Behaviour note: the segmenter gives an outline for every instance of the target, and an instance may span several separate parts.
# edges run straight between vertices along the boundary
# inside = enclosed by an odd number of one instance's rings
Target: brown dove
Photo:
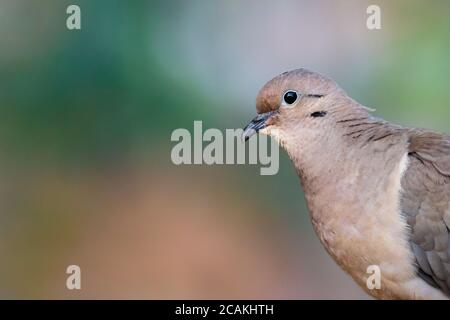
[[[244,130],[243,137],[247,139],[256,132],[272,136],[286,151],[293,162],[301,181],[314,230],[327,251],[340,267],[344,270],[369,294],[379,299],[450,299],[450,136],[420,129],[406,128],[383,120],[372,115],[370,110],[349,97],[334,81],[319,74],[305,69],[298,69],[281,74],[270,81],[259,92],[256,102],[257,115]],[[375,288],[368,286],[368,269],[371,265],[379,268],[380,286]]]

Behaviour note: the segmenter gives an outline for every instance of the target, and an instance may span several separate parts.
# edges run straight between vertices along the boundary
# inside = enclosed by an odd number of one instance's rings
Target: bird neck
[[[339,122],[335,127],[328,130],[319,142],[303,141],[296,144],[294,148],[287,148],[289,154],[301,179],[306,195],[325,195],[329,192],[338,194],[343,191],[360,193],[361,188],[376,188],[394,171],[407,151],[407,137],[404,129],[375,118],[362,118],[358,121]]]

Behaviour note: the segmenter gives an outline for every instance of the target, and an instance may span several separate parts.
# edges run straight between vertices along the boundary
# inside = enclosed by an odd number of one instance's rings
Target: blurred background
[[[450,59],[450,3],[446,1],[303,1],[295,0],[273,1],[130,1],[0,0],[0,298],[42,299],[46,298],[231,299],[368,299],[367,295],[329,258],[312,229],[298,179],[287,156],[282,151],[279,174],[272,176],[261,176],[256,165],[174,166],[170,157],[172,131],[177,128],[193,129],[193,120],[203,120],[203,128],[241,128],[255,115],[254,100],[259,89],[267,80],[286,70],[305,67],[332,77],[356,100],[377,110],[377,114],[394,122],[450,132]],[[66,9],[71,3],[81,6],[82,31],[69,31],[66,27]],[[72,264],[81,266],[82,290],[66,290],[66,267]],[[366,8],[371,4],[380,5],[382,29],[371,31],[366,28]]]

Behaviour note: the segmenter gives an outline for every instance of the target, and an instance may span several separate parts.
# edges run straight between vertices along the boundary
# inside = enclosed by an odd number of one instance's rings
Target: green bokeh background
[[[171,134],[176,127],[192,129],[194,120],[202,120],[204,128],[212,127],[221,129],[242,127],[255,113],[254,100],[258,90],[270,77],[287,70],[304,66],[332,77],[356,100],[377,110],[378,115],[401,124],[450,132],[450,61],[450,3],[446,1],[272,1],[83,1],[50,1],[0,0],[0,298],[348,298],[367,299],[366,295],[328,257],[313,233],[298,180],[287,156],[282,152],[279,175],[260,176],[258,166],[174,166],[170,160]],[[65,286],[65,268],[75,263],[82,268],[82,291],[68,291]],[[82,30],[71,31],[66,28],[66,9],[71,3],[81,6]],[[371,31],[366,28],[366,9],[371,3],[381,6],[382,29]]]

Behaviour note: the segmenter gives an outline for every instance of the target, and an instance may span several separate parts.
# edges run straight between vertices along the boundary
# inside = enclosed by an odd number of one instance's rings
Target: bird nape
[[[374,297],[382,299],[450,299],[450,136],[429,131],[402,127],[373,116],[368,109],[349,97],[334,81],[319,74],[305,69],[297,69],[280,75],[269,81],[260,91],[256,99],[257,123],[250,123],[248,127],[255,131],[271,136],[282,145],[292,160],[301,180],[314,230],[329,254],[364,290]],[[380,286],[369,286],[370,275],[367,270],[375,266],[380,270]],[[244,130],[250,134],[253,130]]]

